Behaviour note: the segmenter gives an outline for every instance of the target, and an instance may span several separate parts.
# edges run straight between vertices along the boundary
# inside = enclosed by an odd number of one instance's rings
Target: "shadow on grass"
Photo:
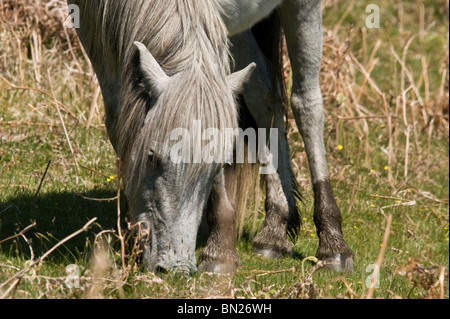
[[[97,217],[96,221],[88,230],[71,239],[60,247],[47,258],[55,262],[70,261],[74,258],[79,258],[90,246],[96,234],[103,230],[115,230],[117,226],[117,204],[116,200],[108,201],[96,201],[87,199],[82,197],[101,199],[115,198],[115,191],[103,189],[96,189],[80,194],[70,192],[55,192],[39,195],[36,200],[32,194],[19,194],[5,202],[0,203],[0,242],[19,233],[34,222],[36,226],[28,230],[25,234],[31,245],[36,259],[66,237],[81,229],[92,218]],[[31,254],[29,245],[22,235],[0,244],[0,252],[9,257],[30,258]],[[122,200],[121,207],[121,222],[124,227],[125,215],[125,205]]]
[[[34,195],[30,193],[18,194],[12,197],[6,202],[0,202],[0,242],[10,237],[16,236],[0,244],[0,253],[9,258],[18,258],[27,260],[31,257],[30,244],[35,258],[38,258],[66,237],[81,229],[90,219],[97,217],[96,222],[85,232],[79,234],[62,245],[45,259],[57,263],[73,263],[88,258],[92,249],[95,236],[102,231],[107,230],[117,231],[117,200],[104,201],[90,200],[94,199],[113,199],[116,195],[116,191],[109,189],[97,188],[86,192],[81,193],[67,192],[53,192],[42,194],[35,200]],[[238,245],[251,255],[252,244],[250,232],[244,229]],[[203,228],[199,232],[197,242],[197,248],[203,247],[206,243],[208,235],[208,230]],[[122,195],[121,200],[121,223],[123,231],[127,230],[126,219],[126,204]],[[301,260],[306,256],[295,250],[291,258]],[[17,235],[23,230],[35,221],[36,225],[25,232],[25,237]],[[113,240],[113,250],[120,251],[120,246],[117,240]]]
[[[253,238],[255,235],[250,230],[245,227],[239,240],[239,241],[238,245],[247,253],[251,256],[256,256],[252,251],[253,246],[252,244]],[[292,255],[286,255],[282,257],[285,258],[290,258],[294,260],[302,260],[306,257],[308,257],[303,253],[294,248],[292,252]],[[295,242],[301,241],[302,239],[299,235],[298,237],[293,240],[295,241],[290,241],[293,247],[294,245],[295,247]]]

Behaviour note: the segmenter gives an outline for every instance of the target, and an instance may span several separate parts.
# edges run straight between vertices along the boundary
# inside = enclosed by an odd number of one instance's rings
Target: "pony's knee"
[[[310,125],[323,125],[325,115],[324,111],[322,94],[320,88],[313,88],[315,89],[301,90],[297,90],[292,94],[291,99],[291,105],[295,118],[302,123],[307,123]]]

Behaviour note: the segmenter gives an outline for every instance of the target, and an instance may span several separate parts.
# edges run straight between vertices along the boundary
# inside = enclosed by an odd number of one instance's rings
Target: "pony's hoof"
[[[346,243],[341,233],[337,234],[338,235],[326,232],[321,232],[320,237],[319,246],[317,251],[316,256],[323,264],[323,268],[330,269],[345,273],[349,273],[353,272],[353,262],[354,254],[353,252]]]
[[[282,258],[285,254],[281,253],[281,252],[269,249],[259,249],[253,248],[251,252],[259,256],[270,259],[278,259]]]
[[[282,254],[279,252],[273,250],[267,249],[259,249],[253,248],[251,252],[262,257],[272,259],[277,259],[282,257]]]
[[[231,274],[235,273],[238,267],[239,266],[233,263],[226,263],[214,262],[202,261],[198,267],[199,272],[206,272],[220,274]]]
[[[331,258],[321,259],[319,261],[319,265],[323,268],[343,273],[352,273],[353,271],[353,256],[354,255],[350,254],[345,255],[337,254],[337,255]]]
[[[270,259],[278,259],[283,257],[284,256],[291,256],[293,255],[293,251],[292,247],[286,248],[282,250],[277,249],[263,248],[259,249],[259,248],[254,247],[251,252],[262,257]]]
[[[266,258],[273,259],[278,259],[284,256],[293,256],[293,249],[289,242],[288,242],[287,238],[270,238],[257,235],[254,240],[252,244],[253,245],[252,252],[253,253]]]

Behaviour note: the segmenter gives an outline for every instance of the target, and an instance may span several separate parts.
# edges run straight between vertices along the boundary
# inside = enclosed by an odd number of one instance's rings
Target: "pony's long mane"
[[[106,72],[120,81],[119,105],[113,139],[117,142],[116,151],[126,164],[133,155],[135,165],[142,166],[151,147],[167,145],[172,129],[179,128],[190,130],[195,120],[201,121],[202,128],[216,128],[220,130],[237,127],[237,112],[233,95],[225,78],[230,74],[228,43],[226,28],[222,21],[216,0],[126,0],[85,0],[81,6],[82,17],[89,20],[89,34],[97,34],[84,45],[92,61],[99,61],[98,65],[104,65],[105,70],[95,70]],[[166,73],[171,77],[170,88],[156,99],[147,92],[142,84],[138,65],[139,59],[137,50],[133,46],[134,41],[142,42],[147,47]]]

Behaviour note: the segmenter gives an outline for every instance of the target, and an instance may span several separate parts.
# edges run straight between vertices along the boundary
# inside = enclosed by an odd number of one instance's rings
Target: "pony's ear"
[[[139,67],[142,74],[143,80],[145,87],[149,92],[154,94],[158,96],[165,90],[169,77],[163,70],[156,60],[143,43],[135,41],[134,44],[137,48],[139,52]]]
[[[256,63],[252,63],[247,66],[247,67],[228,76],[228,82],[232,89],[234,93],[239,94],[243,92],[245,84],[249,81],[253,72],[256,67]]]

